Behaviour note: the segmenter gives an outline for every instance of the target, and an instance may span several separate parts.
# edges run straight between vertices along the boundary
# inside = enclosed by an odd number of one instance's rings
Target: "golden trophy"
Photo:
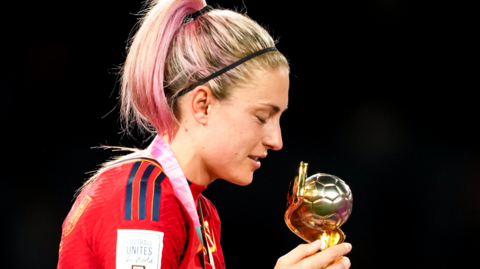
[[[306,241],[311,243],[317,240],[321,240],[321,250],[342,243],[345,239],[345,235],[340,228],[347,220],[351,213],[353,200],[351,191],[348,185],[341,179],[333,175],[319,173],[307,178],[307,168],[308,164],[301,162],[299,170],[299,174],[291,184],[289,189],[286,213],[284,217],[286,223],[290,230]]]

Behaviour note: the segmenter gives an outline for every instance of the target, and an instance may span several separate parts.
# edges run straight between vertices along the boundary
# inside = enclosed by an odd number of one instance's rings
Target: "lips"
[[[256,161],[258,161],[258,159],[262,159],[267,157],[267,152],[266,152],[263,154],[258,156],[252,155],[248,155],[248,157]]]
[[[259,158],[265,158],[266,156],[266,154],[265,154],[261,156],[257,156],[249,155],[248,158],[250,159],[252,163],[255,168],[256,169],[260,168],[261,164],[259,160]]]

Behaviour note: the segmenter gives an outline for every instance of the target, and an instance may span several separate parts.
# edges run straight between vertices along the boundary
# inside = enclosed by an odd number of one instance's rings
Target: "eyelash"
[[[257,119],[261,122],[259,123],[265,124],[266,122],[267,121],[257,116]]]

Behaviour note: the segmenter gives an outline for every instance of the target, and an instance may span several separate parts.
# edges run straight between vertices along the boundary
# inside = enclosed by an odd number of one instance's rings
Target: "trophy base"
[[[343,242],[344,242],[345,238],[344,232],[339,229],[341,228],[336,228],[335,230],[323,232],[319,239],[317,240],[320,240],[321,244],[320,250],[324,250],[329,247],[334,246]]]
[[[337,227],[331,230],[327,230],[313,229],[305,225],[301,220],[295,207],[294,207],[287,211],[285,215],[285,219],[286,223],[290,230],[299,236],[299,237],[308,242],[311,243],[319,239],[321,243],[321,250],[324,250],[330,247],[344,242],[346,236],[341,229]]]

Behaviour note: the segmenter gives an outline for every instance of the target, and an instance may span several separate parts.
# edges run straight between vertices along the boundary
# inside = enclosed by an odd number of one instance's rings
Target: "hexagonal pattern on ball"
[[[333,229],[342,225],[345,223],[351,213],[352,207],[352,194],[349,187],[339,178],[332,175],[319,173],[309,177],[306,180],[304,198],[304,202],[300,207],[300,216],[304,224],[312,228],[324,230],[329,229]]]

